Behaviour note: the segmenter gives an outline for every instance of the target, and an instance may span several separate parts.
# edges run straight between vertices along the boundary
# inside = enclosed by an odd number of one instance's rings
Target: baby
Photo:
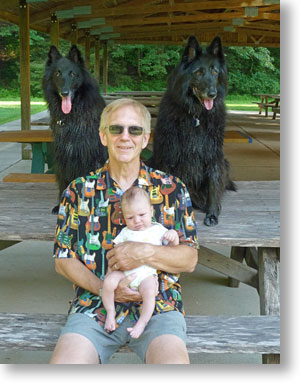
[[[119,235],[114,239],[114,243],[118,244],[125,241],[129,241],[148,242],[157,245],[170,245],[175,246],[179,244],[179,238],[176,230],[168,230],[160,224],[152,222],[153,209],[147,192],[141,188],[137,187],[132,187],[123,194],[121,204],[123,214],[127,227],[123,228]],[[132,338],[138,338],[143,332],[153,313],[155,305],[155,298],[157,291],[157,271],[146,264],[129,271],[110,271],[109,269],[105,278],[102,293],[103,304],[107,312],[105,328],[108,332],[115,330],[115,319],[114,292],[122,278],[133,273],[137,276],[130,284],[129,287],[139,291],[142,297],[143,301],[140,318],[133,328],[126,328]]]

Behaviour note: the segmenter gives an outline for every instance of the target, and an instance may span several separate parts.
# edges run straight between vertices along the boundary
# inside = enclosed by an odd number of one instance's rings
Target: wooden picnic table
[[[269,94],[255,93],[254,96],[258,96],[262,99],[258,102],[253,102],[257,104],[258,104],[259,110],[259,114],[261,114],[263,109],[265,109],[265,116],[268,117],[268,108],[272,108],[274,114],[273,115],[274,120],[276,116],[276,114],[280,111],[279,107],[280,99],[280,94]]]
[[[249,182],[237,182],[238,192],[227,192],[224,197],[218,226],[208,227],[203,224],[205,214],[195,210],[198,238],[202,247],[208,247],[214,245],[231,246],[231,258],[214,252],[199,253],[199,263],[226,275],[231,278],[230,283],[242,282],[257,289],[259,293],[262,315],[279,315],[280,310],[279,263],[280,231],[280,206],[279,202],[280,186],[279,181],[261,181]],[[52,208],[56,205],[58,192],[56,184],[30,183],[6,183],[0,182],[0,240],[3,249],[8,244],[25,240],[38,240],[53,241],[56,222],[56,216],[51,213]],[[241,263],[244,259],[248,265]]]
[[[187,315],[189,352],[263,353],[263,363],[279,364],[280,342],[280,289],[279,266],[280,228],[279,196],[280,190],[279,181],[250,181],[237,183],[238,191],[226,193],[223,200],[219,223],[216,227],[208,227],[203,224],[204,214],[195,210],[195,217],[197,224],[197,232],[201,247],[207,247],[215,245],[231,246],[231,258],[215,252],[199,252],[198,263],[212,269],[229,277],[230,286],[236,286],[238,281],[257,289],[259,295],[261,316],[248,316],[246,320],[242,315],[233,319],[224,318],[221,323],[220,316],[205,319],[201,316],[194,317],[196,333],[191,330],[191,320]],[[0,250],[25,240],[53,241],[57,217],[50,212],[56,204],[58,190],[56,184],[16,183],[0,183]],[[41,343],[40,348],[48,350],[53,347],[62,325],[65,321],[65,316],[57,322],[54,315],[45,315],[46,322],[41,321],[41,315],[26,314],[26,321],[23,325],[24,329],[17,324],[15,330],[4,328],[4,333],[0,338],[4,336],[3,347],[23,349],[24,343],[30,344],[26,348],[31,349]],[[6,317],[2,320],[6,326],[14,314],[0,314]],[[208,333],[207,336],[198,330],[201,324]],[[35,320],[31,327],[28,323],[30,316]],[[262,333],[255,332],[257,326]],[[53,320],[53,327],[47,327]],[[42,332],[36,335],[37,328]],[[29,325],[28,335],[25,331]],[[211,331],[207,326],[211,323]],[[18,319],[21,314],[16,314]]]
[[[32,160],[31,173],[36,174],[43,174],[45,171],[45,164],[48,164],[48,173],[53,173],[54,159],[52,141],[53,143],[53,138],[52,131],[48,129],[34,129],[32,130],[26,130],[4,131],[0,132],[0,142],[7,142],[30,143],[32,147]],[[252,142],[252,138],[239,131],[227,131],[225,134],[224,142],[237,143],[245,143]],[[151,156],[152,146],[152,135],[151,135],[148,147],[143,152],[143,158],[147,159]],[[37,120],[36,122],[32,122],[32,125],[37,125],[44,126],[50,123],[49,117],[48,117]]]

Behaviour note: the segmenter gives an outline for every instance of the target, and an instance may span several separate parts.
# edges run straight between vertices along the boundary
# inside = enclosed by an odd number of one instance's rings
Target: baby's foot
[[[139,322],[132,328],[127,328],[127,330],[132,338],[139,338],[140,336],[143,332],[146,326],[146,324],[140,323]]]
[[[115,313],[111,313],[113,314],[107,314],[105,323],[104,328],[107,332],[111,332],[115,330]]]

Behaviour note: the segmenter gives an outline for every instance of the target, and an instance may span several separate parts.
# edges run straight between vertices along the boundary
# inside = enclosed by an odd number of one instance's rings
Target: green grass
[[[247,95],[228,95],[226,98],[225,103],[228,110],[232,110],[253,111],[257,111],[259,110],[257,104],[253,104],[252,102],[257,100],[255,97]]]
[[[20,103],[19,99],[14,99],[10,98],[9,100],[3,100],[3,98],[1,98],[0,103],[0,125],[11,121],[16,120],[21,118],[21,110]],[[31,114],[34,114],[42,111],[47,109],[46,103],[41,99],[36,99],[32,98],[31,101],[31,106],[30,110]]]
[[[15,120],[20,119],[21,117],[20,100],[16,98],[1,98],[0,103],[0,125]],[[257,100],[252,96],[242,95],[244,96],[234,95],[228,95],[225,102],[226,106],[228,110],[258,111],[257,105],[251,103]],[[47,109],[47,106],[42,98],[31,98],[31,114],[37,113]]]

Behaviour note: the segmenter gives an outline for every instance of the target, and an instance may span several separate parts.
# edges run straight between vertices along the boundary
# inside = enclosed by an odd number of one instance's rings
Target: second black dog
[[[54,140],[55,172],[59,190],[59,197],[71,181],[81,176],[85,176],[103,165],[107,157],[106,148],[101,144],[99,136],[99,122],[105,103],[100,94],[98,85],[87,70],[80,52],[76,46],[72,46],[67,56],[62,56],[55,46],[51,46],[48,56],[43,81],[44,98],[47,102],[51,120],[50,126],[53,131]],[[58,206],[52,211],[57,212]]]
[[[227,72],[224,55],[220,38],[216,37],[207,48],[206,52],[202,50],[195,37],[191,35],[186,46],[180,63],[170,75],[167,90],[162,99],[154,135],[153,159],[151,165],[156,168],[179,177],[187,185],[193,205],[206,213],[204,223],[208,226],[213,226],[217,224],[221,206],[221,200],[225,189],[236,190],[234,183],[229,178],[229,163],[224,157],[223,148],[226,114],[224,102],[227,89]]]

